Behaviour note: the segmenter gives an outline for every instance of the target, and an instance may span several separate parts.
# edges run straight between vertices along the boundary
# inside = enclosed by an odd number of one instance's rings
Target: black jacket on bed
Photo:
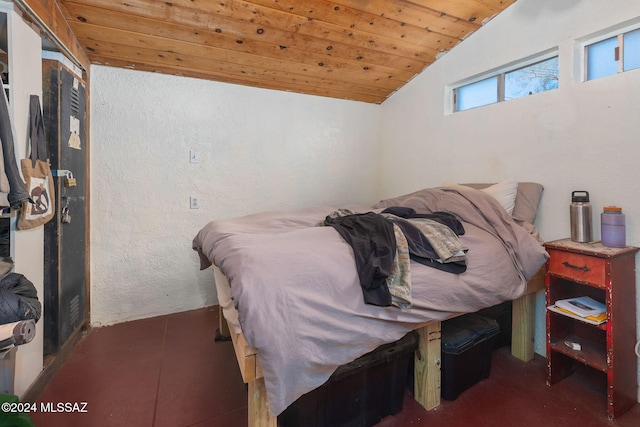
[[[396,243],[393,223],[380,215],[369,212],[362,214],[356,214],[335,218],[329,217],[325,218],[325,224],[333,227],[353,249],[358,273],[364,297],[365,303],[381,306],[391,306],[392,298],[386,283],[386,278],[390,275],[396,251]]]

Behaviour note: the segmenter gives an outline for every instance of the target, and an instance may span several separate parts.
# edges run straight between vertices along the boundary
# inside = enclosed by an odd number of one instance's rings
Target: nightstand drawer
[[[605,287],[605,279],[606,275],[605,271],[606,263],[606,259],[580,254],[555,250],[548,250],[550,257],[548,261],[548,273],[554,274],[581,282],[595,285],[601,287]]]

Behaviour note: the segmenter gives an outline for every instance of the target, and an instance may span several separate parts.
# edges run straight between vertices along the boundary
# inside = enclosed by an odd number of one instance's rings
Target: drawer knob
[[[591,271],[590,270],[586,265],[582,267],[577,266],[573,265],[566,261],[562,263],[565,267],[571,268],[577,270],[581,270],[585,272]]]

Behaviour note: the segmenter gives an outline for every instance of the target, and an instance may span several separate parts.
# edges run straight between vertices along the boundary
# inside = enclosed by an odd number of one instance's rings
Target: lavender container
[[[626,247],[626,238],[625,217],[622,212],[621,208],[613,206],[606,206],[601,216],[601,241],[604,246],[617,248]]]

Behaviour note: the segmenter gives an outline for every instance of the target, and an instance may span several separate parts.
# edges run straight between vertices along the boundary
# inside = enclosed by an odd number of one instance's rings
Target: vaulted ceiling
[[[91,63],[191,77],[251,86],[374,103],[380,103],[426,67],[516,0],[249,0],[58,0],[66,19]]]

